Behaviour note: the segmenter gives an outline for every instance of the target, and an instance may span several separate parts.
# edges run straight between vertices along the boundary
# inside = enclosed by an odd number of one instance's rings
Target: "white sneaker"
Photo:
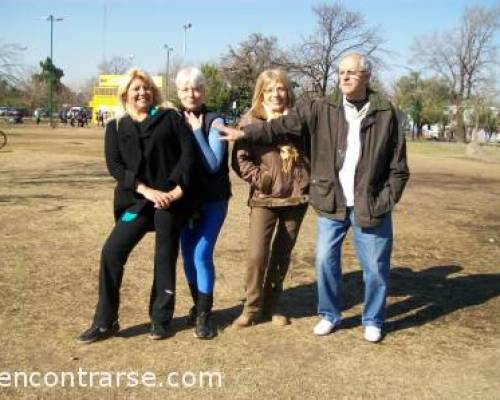
[[[323,318],[316,324],[313,330],[313,333],[318,336],[324,336],[330,334],[334,329],[334,328],[338,325],[333,323],[328,320]]]
[[[382,337],[382,332],[381,328],[374,326],[366,326],[364,332],[364,336],[365,340],[375,343],[380,341]]]

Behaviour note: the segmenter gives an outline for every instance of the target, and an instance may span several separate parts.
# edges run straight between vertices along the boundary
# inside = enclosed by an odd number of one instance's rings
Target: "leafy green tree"
[[[478,102],[474,108],[471,114],[471,121],[475,131],[481,130],[482,128],[488,137],[488,140],[491,140],[492,135],[497,132],[500,128],[500,114],[497,108],[488,106],[485,102]]]
[[[440,128],[439,131],[439,135],[440,139],[444,139],[445,126],[449,124],[450,120],[449,106],[452,98],[451,90],[449,86],[445,81],[433,78],[431,79],[426,79],[422,81],[422,91],[423,95],[422,112],[421,116],[423,124],[438,124]]]
[[[49,110],[50,108],[50,88],[52,87],[53,92],[52,103],[52,109],[53,111],[57,110],[57,106],[54,104],[54,100],[56,103],[59,96],[63,94],[67,94],[68,88],[62,84],[61,80],[64,75],[63,70],[59,68],[54,65],[51,58],[49,56],[44,60],[40,62],[41,73],[33,75],[35,81],[37,80],[46,84],[47,88],[47,103],[49,103]]]
[[[397,106],[411,118],[413,122],[413,128],[412,137],[421,137],[423,125],[428,124],[441,124],[440,135],[444,137],[444,127],[448,122],[448,117],[447,108],[451,101],[450,89],[445,81],[437,79],[422,79],[418,71],[412,71],[409,75],[403,76],[396,82],[395,99]]]
[[[205,90],[205,103],[210,110],[225,113],[229,112],[231,107],[231,92],[229,86],[226,81],[222,79],[220,71],[216,65],[208,64],[203,64],[200,68],[206,79]]]
[[[396,83],[395,92],[395,102],[398,107],[410,117],[413,123],[412,139],[415,139],[415,132],[419,137],[422,132],[423,121],[422,123],[423,101],[424,96],[423,93],[422,81],[420,78],[420,72],[412,71],[409,75],[400,77]],[[416,127],[417,132],[414,131]]]
[[[65,75],[62,69],[58,68],[53,64],[51,59],[48,57],[39,63],[42,70],[40,74],[35,74],[38,79],[48,84],[52,78],[53,87],[56,92],[62,87],[61,78]]]

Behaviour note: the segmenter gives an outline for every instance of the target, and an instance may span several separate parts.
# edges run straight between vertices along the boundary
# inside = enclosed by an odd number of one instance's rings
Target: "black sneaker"
[[[202,312],[197,315],[196,320],[196,325],[194,333],[194,336],[200,339],[213,339],[216,335],[216,330],[215,330],[212,322],[211,313],[209,312]]]
[[[188,314],[186,324],[193,327],[196,325],[197,314],[197,310],[196,305],[193,305],[190,309]]]
[[[169,325],[168,323],[158,323],[152,322],[151,324],[151,328],[149,338],[153,340],[159,340],[167,338],[170,334]]]
[[[117,321],[110,326],[112,327],[104,328],[100,327],[93,323],[91,327],[82,333],[77,338],[78,342],[87,344],[101,340],[103,340],[116,335],[120,329]]]

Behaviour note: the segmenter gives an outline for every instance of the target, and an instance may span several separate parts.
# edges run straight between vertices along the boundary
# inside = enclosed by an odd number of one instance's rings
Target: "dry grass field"
[[[362,277],[348,236],[343,258],[345,311],[343,328],[328,337],[313,337],[311,328],[316,323],[314,265],[315,215],[309,210],[295,250],[283,300],[293,323],[283,329],[266,322],[239,332],[229,326],[240,310],[248,225],[247,186],[234,177],[230,210],[215,253],[217,274],[215,306],[220,335],[213,341],[198,341],[184,323],[191,299],[178,261],[178,298],[172,336],[164,341],[149,341],[147,310],[152,273],[153,236],[149,234],[131,254],[124,277],[120,318],[121,336],[87,346],[76,343],[75,336],[90,323],[96,303],[98,264],[101,246],[112,226],[112,179],[108,176],[103,159],[103,130],[88,128],[3,127],[9,134],[9,145],[0,151],[0,399],[213,399],[500,399],[500,163],[466,159],[464,146],[455,144],[409,143],[409,158],[412,177],[402,200],[394,214],[395,240],[385,341],[375,345],[363,341],[360,321],[362,298]],[[158,381],[164,381],[173,372],[183,373],[187,383],[182,387],[57,387],[6,387],[7,375],[18,371],[48,373],[75,372],[88,371],[155,373]],[[201,379],[191,388],[192,378],[201,371],[221,372],[223,378],[221,387],[200,386]],[[485,150],[500,161],[500,148]]]

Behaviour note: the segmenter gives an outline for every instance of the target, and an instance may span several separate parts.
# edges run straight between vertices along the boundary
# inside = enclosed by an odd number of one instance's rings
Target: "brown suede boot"
[[[254,325],[257,321],[257,317],[255,314],[243,313],[237,318],[237,319],[233,321],[232,326],[233,328],[238,329],[244,328],[247,327]]]
[[[285,315],[277,313],[274,313],[271,317],[271,322],[273,325],[282,327],[290,324],[290,319]]]

